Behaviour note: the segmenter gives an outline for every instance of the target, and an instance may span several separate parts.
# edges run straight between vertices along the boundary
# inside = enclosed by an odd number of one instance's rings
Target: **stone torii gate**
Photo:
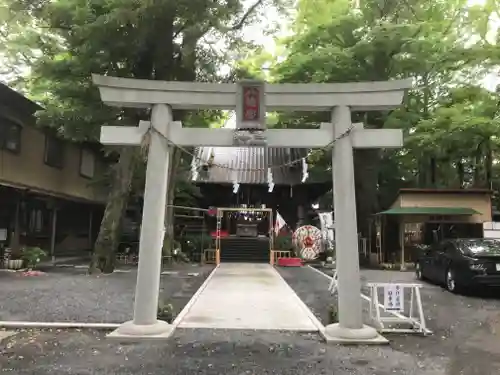
[[[122,325],[108,336],[131,340],[168,337],[173,331],[173,326],[157,319],[163,232],[168,175],[170,145],[167,140],[179,146],[200,146],[229,147],[243,144],[249,147],[321,148],[336,140],[333,153],[333,193],[335,212],[339,311],[339,323],[326,326],[324,334],[327,340],[342,343],[385,342],[375,329],[363,324],[360,291],[360,278],[354,176],[353,148],[388,148],[401,147],[403,143],[402,131],[392,129],[372,130],[351,122],[351,111],[389,110],[399,106],[407,89],[411,87],[411,80],[379,82],[328,84],[266,84],[254,81],[244,81],[238,84],[224,84],[139,80],[93,75],[93,81],[99,87],[101,98],[106,105],[139,108],[152,108],[151,122],[140,122],[139,127],[124,127],[104,126],[101,131],[101,143],[109,145],[122,145],[139,146],[145,133],[151,130],[139,251],[139,259],[133,320]],[[247,133],[232,129],[213,129],[183,128],[181,124],[172,120],[172,109],[213,109],[232,110],[236,108],[238,129],[253,129]],[[327,111],[331,113],[331,122],[322,124],[319,129],[265,129],[265,111]]]

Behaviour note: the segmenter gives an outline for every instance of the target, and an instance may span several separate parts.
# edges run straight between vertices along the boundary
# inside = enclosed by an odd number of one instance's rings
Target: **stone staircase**
[[[220,258],[221,262],[236,262],[259,263],[269,263],[270,259],[270,247],[268,238],[242,237],[229,237],[221,239],[221,249]]]

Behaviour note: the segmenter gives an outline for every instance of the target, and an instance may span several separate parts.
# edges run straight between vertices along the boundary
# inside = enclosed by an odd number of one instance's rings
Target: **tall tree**
[[[298,6],[297,17],[294,28],[294,35],[284,42],[288,57],[276,65],[273,73],[276,80],[283,82],[316,82],[377,81],[413,77],[416,89],[411,92],[403,109],[389,113],[385,112],[359,113],[354,114],[354,121],[362,120],[369,127],[400,127],[408,135],[421,120],[429,118],[441,95],[463,78],[478,79],[483,75],[488,67],[498,62],[492,55],[498,48],[482,38],[476,37],[478,22],[471,15],[467,0],[453,0],[441,2],[413,1],[385,1],[367,0],[358,2],[347,0],[300,0]],[[386,182],[397,183],[401,186],[406,183],[399,177],[398,181],[382,174],[398,168],[399,162],[393,162],[391,168],[385,168],[386,161],[405,157],[406,150],[395,152],[383,152],[376,150],[358,150],[355,154],[359,229],[365,236],[368,231],[368,216],[379,209],[379,195]],[[317,122],[328,118],[318,116],[301,116],[297,119],[302,122]],[[436,155],[421,155],[420,160],[426,158],[429,164]]]
[[[407,147],[415,152],[433,154],[437,160],[435,182],[436,186],[453,187],[472,187],[491,188],[493,180],[493,166],[494,154],[498,151],[500,128],[500,96],[483,88],[475,86],[463,86],[451,90],[439,103],[433,110],[430,117],[418,123],[408,140]]]
[[[31,96],[44,105],[46,111],[40,112],[40,123],[57,128],[62,136],[76,140],[97,140],[101,125],[136,125],[138,121],[149,116],[148,111],[107,107],[102,104],[97,89],[92,85],[90,73],[142,79],[192,81],[219,81],[231,78],[222,76],[218,67],[229,59],[229,52],[218,50],[206,40],[217,40],[228,43],[238,43],[242,27],[249,22],[265,1],[257,0],[248,7],[238,0],[211,1],[199,0],[155,0],[151,1],[119,0],[102,1],[94,0],[64,0],[27,2],[22,0],[2,0],[6,10],[11,16],[9,27],[19,29],[24,26],[29,33],[23,37],[23,51],[14,50],[21,37],[4,35],[6,49],[3,54],[13,61],[28,52],[23,61],[30,70],[25,87]],[[91,272],[98,270],[110,273],[114,267],[114,255],[119,239],[121,218],[125,209],[134,175],[141,158],[137,150],[126,146],[113,149],[119,159],[113,166],[111,188],[90,268]],[[172,175],[181,157],[176,149],[173,154]],[[191,115],[184,113],[173,113],[177,119],[189,120]],[[17,14],[30,16],[16,19]],[[172,202],[173,186],[168,201]]]

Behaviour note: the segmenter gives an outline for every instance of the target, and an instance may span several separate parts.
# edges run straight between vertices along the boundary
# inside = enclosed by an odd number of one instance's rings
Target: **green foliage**
[[[373,128],[401,128],[405,135],[405,147],[400,150],[359,150],[355,153],[358,208],[358,219],[365,220],[371,213],[389,205],[399,188],[413,186],[467,187],[471,186],[500,188],[499,143],[499,95],[479,87],[484,78],[498,71],[500,63],[499,30],[493,23],[500,12],[498,1],[488,0],[473,6],[469,0],[421,1],[298,0],[290,28],[293,35],[278,41],[277,53],[272,54],[242,41],[240,31],[243,24],[254,21],[253,16],[264,14],[266,1],[256,1],[250,8],[250,17],[246,17],[242,1],[163,0],[155,1],[112,0],[105,2],[76,0],[28,2],[20,0],[0,0],[4,6],[0,15],[4,25],[1,35],[4,74],[20,75],[20,64],[29,67],[22,82],[29,95],[47,108],[40,115],[40,123],[56,128],[64,137],[80,140],[97,140],[99,126],[109,124],[136,124],[138,120],[148,116],[147,111],[125,110],[104,106],[90,80],[90,72],[126,77],[168,80],[230,81],[236,78],[258,78],[276,82],[349,82],[412,78],[415,84],[401,108],[390,112],[354,113],[353,119]],[[269,116],[275,128],[293,127],[314,128],[320,122],[330,120],[328,113],[299,113],[290,114],[276,113]],[[220,126],[227,115],[216,111],[174,113],[189,127]],[[309,158],[311,180],[322,179],[331,172],[331,151],[313,153]],[[195,205],[200,193],[194,185],[176,180],[175,203],[181,205]],[[171,181],[189,171],[190,157],[182,155],[175,158],[175,172]],[[144,168],[141,162],[131,184],[138,195],[144,183]],[[236,61],[230,74],[222,74],[221,67],[231,61]],[[228,48],[214,48],[215,41]]]
[[[101,102],[98,91],[91,83],[91,73],[103,74],[134,78],[172,80],[217,79],[217,65],[224,61],[224,56],[198,41],[210,32],[230,32],[224,24],[241,14],[243,9],[239,1],[233,0],[209,4],[203,1],[150,1],[114,0],[103,3],[94,1],[71,0],[33,3],[15,0],[4,0],[10,17],[25,25],[33,25],[28,31],[39,36],[43,27],[44,37],[23,37],[24,51],[40,51],[41,53],[25,62],[29,65],[30,73],[27,78],[26,87],[31,97],[43,104],[46,110],[40,113],[40,123],[57,128],[67,137],[80,140],[94,140],[98,138],[100,125],[117,124],[129,121],[130,111],[104,106]],[[13,46],[21,43],[18,37],[6,36],[9,55],[18,55]],[[31,18],[21,19],[16,15],[24,13],[32,14]],[[139,112],[131,116],[145,116]]]
[[[165,235],[162,250],[163,256],[170,256],[171,254],[171,250],[177,249],[181,249],[181,245],[179,241],[173,239]]]
[[[47,258],[47,254],[45,251],[38,247],[24,247],[22,250],[21,260],[22,258],[25,262],[27,267],[30,268],[35,268],[46,256]]]
[[[357,150],[355,154],[358,207],[358,219],[364,223],[370,214],[391,204],[398,190],[403,187],[430,186],[484,186],[495,185],[495,154],[498,150],[496,135],[498,131],[498,95],[478,87],[478,83],[500,66],[500,33],[491,20],[499,13],[499,2],[488,1],[483,5],[471,5],[467,0],[453,0],[438,2],[392,2],[362,1],[358,9],[351,0],[300,0],[298,6],[292,36],[282,42],[287,57],[274,63],[271,75],[277,82],[324,82],[377,81],[412,77],[415,85],[406,98],[403,108],[390,112],[353,113],[353,121],[363,121],[366,127],[381,128],[402,128],[405,135],[405,147],[401,150]],[[328,114],[306,114],[280,115],[281,127],[303,127],[329,120]],[[309,157],[310,176],[331,174],[331,152],[324,151]],[[361,224],[361,231],[368,232]]]
[[[464,86],[449,90],[448,96],[443,97],[427,119],[423,119],[418,123],[413,132],[407,139],[407,146],[417,156],[432,155],[438,162],[436,181],[437,186],[454,187],[490,187],[492,182],[493,154],[498,152],[499,148],[500,116],[500,95],[476,86]]]
[[[330,248],[325,251],[325,259],[328,259],[330,257],[334,259],[335,259],[336,253],[335,254],[335,250],[334,248]]]
[[[328,309],[328,324],[331,324],[338,323],[339,320],[338,315],[338,308],[336,302],[335,304],[331,304]]]
[[[292,241],[292,235],[290,234],[284,234],[276,237],[274,241],[274,250],[289,251],[293,251],[294,249]]]
[[[101,125],[137,125],[138,121],[149,117],[149,109],[128,109],[107,106],[102,103],[97,88],[92,84],[91,73],[122,77],[157,80],[200,81],[226,81],[232,79],[232,72],[222,73],[222,68],[242,43],[240,32],[242,27],[253,21],[261,7],[281,2],[258,0],[249,7],[240,0],[207,1],[203,0],[164,0],[152,1],[118,0],[101,1],[93,0],[65,0],[43,1],[1,0],[0,20],[4,20],[0,37],[4,71],[12,75],[19,74],[21,66],[24,71],[17,83],[32,99],[40,103],[45,109],[38,114],[38,124],[53,128],[63,137],[78,141],[98,142]],[[124,210],[131,189],[140,196],[144,182],[144,163],[123,148],[106,148],[117,162],[109,173],[110,196],[98,238],[96,242],[92,270],[99,259],[100,268],[112,271],[112,255],[118,242],[119,227],[117,223]],[[199,194],[194,186],[183,182],[174,190],[174,186],[188,166],[190,157],[181,155],[177,148],[172,155],[170,184],[173,188],[168,191],[168,202],[177,193],[177,200],[186,204],[194,201]],[[176,111],[173,116],[188,126],[206,126],[220,115],[217,111]],[[215,43],[228,48],[214,48]]]
[[[146,79],[191,81],[196,79],[204,81],[228,80],[230,76],[221,74],[219,69],[229,58],[229,50],[213,48],[211,40],[235,47],[242,43],[239,34],[242,27],[254,20],[255,13],[270,3],[260,0],[247,10],[240,0],[227,0],[216,2],[177,0],[146,1],[124,0],[99,1],[65,0],[30,2],[22,0],[1,0],[2,8],[0,15],[5,24],[1,37],[3,44],[1,51],[6,72],[18,72],[19,68],[24,66],[22,88],[28,92],[29,96],[43,105],[45,110],[39,113],[40,124],[56,128],[64,136],[75,140],[98,140],[100,125],[136,124],[139,119],[148,116],[146,111],[125,110],[102,105],[97,88],[91,83],[91,73]],[[205,110],[189,114],[180,114],[187,125],[205,126],[210,119]]]
[[[174,309],[172,304],[166,303],[168,304],[162,303],[158,308],[157,319],[160,320],[166,321],[168,323],[172,323],[174,319]]]
[[[211,236],[206,232],[202,237],[201,233],[191,233],[181,237],[180,240],[183,252],[189,255],[193,254],[197,254],[201,252],[206,249],[213,247],[213,240]]]

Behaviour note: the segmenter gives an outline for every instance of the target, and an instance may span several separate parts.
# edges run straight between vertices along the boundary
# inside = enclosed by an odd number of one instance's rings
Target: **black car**
[[[449,291],[454,292],[468,288],[483,286],[500,286],[500,241],[491,239],[450,239],[429,247],[423,253],[416,263],[416,276],[420,279],[426,279],[445,286]]]

